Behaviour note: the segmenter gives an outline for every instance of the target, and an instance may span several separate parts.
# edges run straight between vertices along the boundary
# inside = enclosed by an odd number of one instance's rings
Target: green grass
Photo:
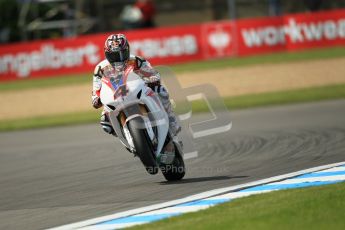
[[[226,98],[224,100],[225,105],[232,111],[238,109],[251,108],[261,106],[282,105],[286,104],[307,102],[345,98],[345,84],[340,85],[334,85],[286,91],[248,95]],[[100,110],[91,110],[89,111],[69,114],[30,118],[26,119],[6,120],[0,121],[0,131],[5,131],[38,128],[66,125],[90,123],[98,123],[100,114]],[[208,111],[208,108],[203,101],[196,101],[192,103],[193,113],[196,113]]]
[[[300,189],[295,189],[279,191],[237,199],[202,211],[192,213],[188,213],[181,216],[169,218],[164,220],[153,223],[130,228],[139,230],[150,229],[223,229],[259,230],[294,229],[330,229],[334,230],[339,229],[345,229],[345,183]]]
[[[76,84],[85,83],[89,82],[91,86],[92,82],[92,73],[91,71],[89,75],[84,74],[74,75],[59,76],[55,77],[38,79],[25,79],[17,81],[13,81],[0,83],[0,92],[5,91],[13,91],[26,89],[39,88],[51,87],[60,86],[71,85]]]
[[[286,52],[271,54],[237,58],[227,58],[204,61],[201,61],[170,66],[175,73],[198,71],[221,68],[232,67],[236,67],[252,65],[275,63],[295,62],[307,60],[327,59],[334,58],[345,57],[345,47],[336,47],[334,48],[315,49],[297,52]],[[29,89],[34,88],[50,87],[86,83],[92,83],[92,69],[90,69],[90,73],[86,74],[62,76],[42,79],[25,79],[13,82],[2,82],[0,85],[0,91]]]
[[[337,85],[333,85],[300,89],[284,91],[266,93],[245,95],[241,96],[232,97],[228,97],[223,99],[225,104],[229,110],[234,110],[257,107],[290,104],[308,102],[326,100],[338,99],[345,98],[345,84],[341,84]],[[194,101],[192,104],[192,109],[193,113],[198,113],[208,111],[208,107],[204,101]]]
[[[182,72],[197,71],[213,69],[231,67],[237,67],[253,65],[264,64],[273,64],[291,62],[296,62],[309,60],[328,59],[334,58],[345,57],[345,47],[334,47],[332,48],[328,48],[307,50],[296,52],[285,52],[270,54],[250,56],[249,57],[229,58],[216,59],[212,60],[195,62],[178,65],[171,67],[176,73]]]

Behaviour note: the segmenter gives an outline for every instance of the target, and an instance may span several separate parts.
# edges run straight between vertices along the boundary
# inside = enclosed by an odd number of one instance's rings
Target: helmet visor
[[[109,52],[105,52],[105,55],[107,59],[110,63],[119,62],[123,62],[127,60],[128,60],[129,56],[129,54],[128,50],[123,50],[125,51]]]

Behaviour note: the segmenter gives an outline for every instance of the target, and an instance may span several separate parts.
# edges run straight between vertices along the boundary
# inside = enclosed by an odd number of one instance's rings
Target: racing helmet
[[[128,41],[125,35],[123,34],[112,34],[106,39],[104,47],[105,56],[109,63],[115,67],[123,67],[125,62],[129,59],[130,55],[130,49]]]

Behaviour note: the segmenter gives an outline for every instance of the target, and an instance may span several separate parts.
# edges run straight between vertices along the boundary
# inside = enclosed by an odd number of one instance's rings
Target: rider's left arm
[[[158,71],[152,67],[149,61],[145,60],[145,62],[144,60],[136,71],[137,74],[140,75],[147,84],[160,84],[160,75]]]

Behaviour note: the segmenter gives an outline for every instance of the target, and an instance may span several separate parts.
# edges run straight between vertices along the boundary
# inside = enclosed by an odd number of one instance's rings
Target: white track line
[[[210,207],[210,205],[196,205],[194,206],[188,206],[174,207],[170,207],[158,210],[156,210],[140,214],[136,215],[137,216],[151,215],[160,214],[178,213],[185,213],[189,212],[198,211],[204,209],[206,209]]]
[[[94,226],[89,226],[77,229],[80,230],[111,230],[124,228],[131,227],[133,226],[148,223],[146,222],[137,222],[133,223],[117,224],[100,225]]]
[[[49,229],[52,230],[56,230],[79,229],[100,229],[98,225],[97,228],[84,228],[88,226],[93,227],[97,226],[89,226],[91,225],[119,218],[130,216],[165,208],[176,205],[197,200],[203,199],[214,196],[219,195],[223,193],[229,192],[255,186],[269,183],[282,180],[293,177],[309,173],[323,170],[343,165],[345,164],[345,162],[336,163],[315,167],[295,172],[277,176],[265,179],[239,185],[216,189],[201,193],[189,196],[184,198],[162,203],[158,204],[130,210],[109,215],[91,219],[75,223],[69,224],[54,228]]]
[[[333,167],[335,168],[332,168],[328,169],[322,171],[324,172],[334,172],[341,171],[345,171],[345,167]]]
[[[269,185],[279,185],[286,184],[303,183],[319,182],[328,181],[334,181],[345,180],[345,175],[340,175],[336,176],[329,176],[319,177],[301,178],[291,179],[284,181],[272,183]]]
[[[223,195],[215,196],[210,198],[206,198],[209,200],[216,199],[233,199],[240,198],[252,195],[266,193],[273,191],[275,190],[260,190],[262,191],[258,191],[242,192],[236,192],[228,193]]]

